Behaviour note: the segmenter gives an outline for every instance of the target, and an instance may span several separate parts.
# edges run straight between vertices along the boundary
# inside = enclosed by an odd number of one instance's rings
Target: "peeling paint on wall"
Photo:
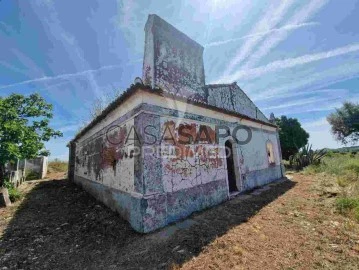
[[[165,91],[185,97],[195,99],[205,103],[246,115],[253,118],[268,122],[268,120],[264,115],[238,86],[236,83],[215,85],[205,85],[205,78],[203,60],[203,47],[169,24],[156,15],[150,15],[145,27],[145,54],[143,66],[143,81],[153,87],[160,87]]]
[[[213,85],[205,85],[205,95],[207,96],[207,100],[208,104],[213,105],[217,107],[222,108],[240,113],[255,119],[258,119],[266,122],[270,122],[264,115],[257,107],[240,88],[236,83],[231,84]]]
[[[76,150],[76,154],[75,175],[77,175],[90,180],[100,182],[103,184],[112,188],[116,188],[128,192],[133,191],[134,187],[134,159],[131,148],[134,140],[134,133],[129,132],[134,123],[132,119],[121,126],[117,125],[108,126],[106,133],[102,133],[92,139],[78,143]]]
[[[156,15],[150,15],[145,28],[145,53],[143,69],[143,81],[153,86],[157,86],[169,92],[186,96],[193,96],[197,94],[203,95],[203,87],[205,83],[204,75],[203,56],[203,52],[204,48],[199,44],[192,40]]]
[[[181,119],[177,119],[161,117],[161,128],[164,135],[164,140],[162,140],[162,168],[164,188],[166,192],[171,192],[192,187],[213,181],[219,180],[225,174],[225,170],[223,150],[218,147],[215,143],[215,126],[211,125],[201,124],[191,121],[182,122]],[[190,140],[187,144],[181,144],[180,141],[184,141],[189,138],[184,138],[179,135],[179,129],[186,126],[188,132],[194,140]],[[208,138],[200,132],[204,129],[208,130],[209,137]]]

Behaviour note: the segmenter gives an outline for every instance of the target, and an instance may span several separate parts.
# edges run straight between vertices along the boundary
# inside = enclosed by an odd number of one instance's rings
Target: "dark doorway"
[[[235,169],[233,153],[233,147],[231,142],[230,141],[226,141],[225,146],[226,152],[227,172],[228,178],[229,192],[233,192],[238,191],[238,189],[236,185],[236,180]]]

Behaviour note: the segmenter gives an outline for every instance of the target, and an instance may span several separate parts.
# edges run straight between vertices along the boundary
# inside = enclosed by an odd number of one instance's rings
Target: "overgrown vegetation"
[[[336,201],[336,207],[339,212],[340,213],[346,215],[353,216],[358,222],[359,220],[359,198],[348,198],[344,197],[342,198],[338,198]]]
[[[17,189],[19,188],[15,187],[13,183],[12,183],[7,179],[5,179],[4,183],[4,187],[8,189],[9,197],[10,201],[13,202],[14,202],[22,198],[22,193]]]
[[[68,162],[59,160],[60,159],[56,159],[54,160],[49,162],[48,167],[48,171],[49,173],[56,172],[67,172],[68,168]]]
[[[359,153],[338,153],[328,152],[320,164],[314,164],[306,168],[304,172],[308,174],[316,174],[321,179],[323,188],[328,188],[329,186],[331,190],[330,194],[336,197],[335,202],[335,207],[338,212],[344,215],[352,217],[358,221],[359,221]]]
[[[40,178],[40,174],[39,173],[32,170],[27,171],[29,170],[27,170],[25,173],[25,179],[28,180],[35,180]]]
[[[324,149],[320,150],[312,150],[312,146],[308,144],[300,149],[295,155],[290,156],[289,160],[289,164],[291,168],[293,168],[297,170],[300,170],[310,165],[318,165],[321,163],[321,159],[325,156],[326,153]]]

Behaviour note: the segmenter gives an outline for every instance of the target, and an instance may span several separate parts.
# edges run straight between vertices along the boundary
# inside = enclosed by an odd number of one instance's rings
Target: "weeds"
[[[30,170],[26,170],[25,175],[25,179],[28,180],[35,180],[40,178],[40,174],[37,172]]]
[[[4,185],[4,187],[8,189],[9,197],[10,201],[13,202],[20,200],[22,197],[22,193],[15,187],[13,183],[12,184],[9,180],[5,180]]]
[[[305,168],[304,173],[309,174],[321,174],[321,178],[333,185],[337,185],[338,193],[335,203],[335,207],[339,213],[348,216],[353,217],[359,222],[359,153],[330,153],[325,156],[320,164],[312,165]]]
[[[358,222],[359,220],[359,198],[338,198],[336,201],[336,208],[341,214],[349,216],[353,216]]]

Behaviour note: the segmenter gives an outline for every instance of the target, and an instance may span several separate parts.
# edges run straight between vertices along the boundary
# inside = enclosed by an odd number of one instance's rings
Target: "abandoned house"
[[[241,192],[266,184],[282,177],[281,154],[277,127],[261,112],[236,83],[212,85],[206,85],[203,60],[203,47],[156,15],[149,15],[145,28],[145,44],[142,79],[136,78],[135,83],[110,105],[69,143],[69,178],[126,219],[136,231],[146,233],[186,217],[192,213],[218,204]]]

